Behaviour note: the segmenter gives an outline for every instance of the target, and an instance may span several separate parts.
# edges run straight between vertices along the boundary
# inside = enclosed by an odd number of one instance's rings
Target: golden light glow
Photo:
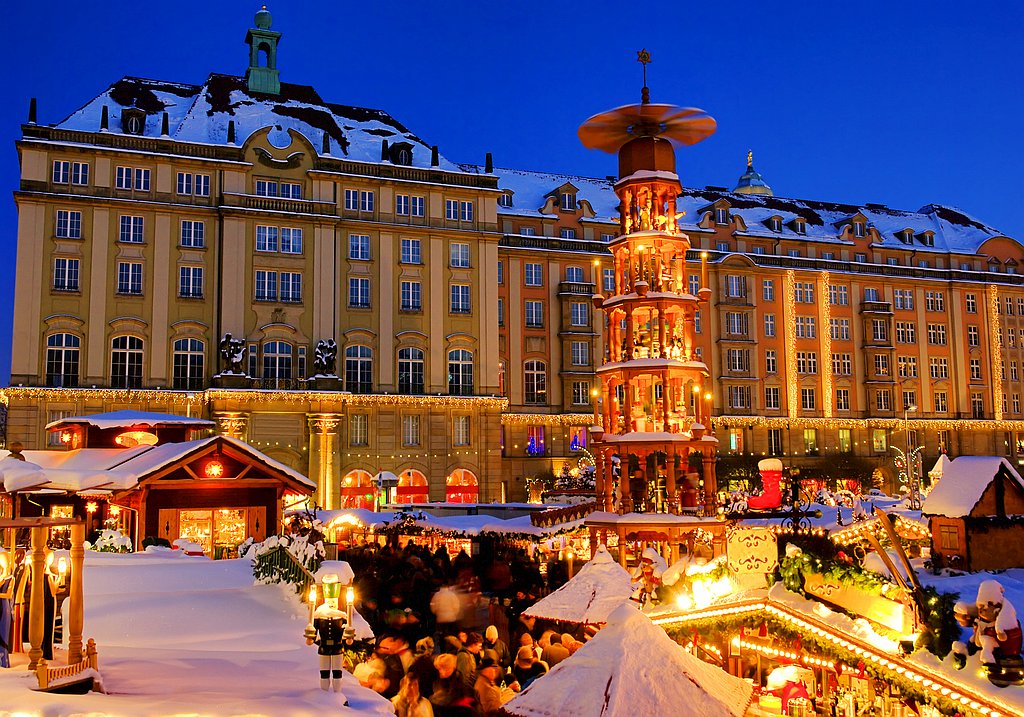
[[[818,289],[820,299],[819,304],[821,308],[821,324],[820,337],[821,345],[819,366],[822,372],[822,406],[824,417],[830,419],[833,415],[834,398],[833,391],[831,329],[831,310],[830,275],[828,271],[823,271],[820,276]]]
[[[1003,341],[1000,323],[999,297],[998,288],[994,283],[988,287],[989,301],[989,334],[991,362],[994,417],[996,421],[1001,421],[1003,417],[1003,403],[1004,395],[1002,382],[1003,374],[1003,364],[1002,355]]]
[[[94,501],[89,501],[86,505],[86,510],[89,514],[93,514],[97,511],[98,507],[97,503]]]
[[[355,594],[354,589],[351,585],[346,590],[346,603],[351,606],[355,600]]]
[[[218,460],[211,460],[204,466],[204,473],[207,478],[213,479],[222,477],[225,471],[223,463]]]
[[[314,583],[310,588],[308,592],[308,602],[313,605],[317,600],[317,589]]]
[[[57,560],[57,570],[59,575],[63,578],[67,574],[68,570],[68,563],[66,557],[62,556]]]
[[[109,509],[110,515],[114,517],[119,516],[121,512],[120,506],[112,505]]]
[[[156,435],[148,431],[138,430],[129,430],[120,434],[115,437],[114,442],[119,445],[125,447],[133,447],[139,445],[156,445],[158,439]]]
[[[788,413],[790,419],[798,417],[799,403],[799,377],[797,371],[796,344],[796,329],[795,314],[796,310],[795,293],[795,271],[790,269],[785,272],[784,281],[785,313],[783,319],[786,330],[786,369]]]
[[[69,444],[72,440],[72,436],[70,431],[62,431],[60,435],[60,441],[65,444]]]

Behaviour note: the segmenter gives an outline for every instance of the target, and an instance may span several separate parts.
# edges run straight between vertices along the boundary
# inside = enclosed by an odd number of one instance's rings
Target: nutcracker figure
[[[320,666],[320,688],[326,691],[330,688],[333,679],[333,691],[341,692],[345,646],[346,639],[351,637],[352,630],[349,626],[347,614],[338,608],[341,589],[339,578],[335,573],[323,576],[322,583],[324,602],[313,611],[311,623],[306,627],[305,636],[307,645],[317,644]]]

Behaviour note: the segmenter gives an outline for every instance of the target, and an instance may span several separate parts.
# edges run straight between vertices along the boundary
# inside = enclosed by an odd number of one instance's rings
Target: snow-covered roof
[[[582,520],[545,527],[533,525],[529,515],[506,519],[484,514],[437,516],[427,513],[417,513],[415,506],[405,511],[385,511],[377,512],[360,508],[351,508],[316,511],[316,518],[329,527],[355,523],[366,528],[377,529],[395,521],[400,513],[417,516],[413,522],[426,530],[432,530],[459,533],[468,537],[478,536],[483,533],[500,533],[512,535],[527,534],[541,538],[556,532],[582,525]]]
[[[325,135],[329,138],[331,155],[343,159],[380,163],[382,139],[391,143],[406,142],[412,145],[411,167],[431,167],[431,147],[385,111],[328,103],[310,86],[281,83],[279,95],[251,93],[243,77],[212,73],[203,85],[183,84],[125,76],[55,126],[61,129],[99,132],[102,107],[108,106],[110,132],[121,132],[121,109],[134,107],[146,112],[144,136],[161,137],[162,113],[168,112],[169,139],[206,144],[228,145],[228,122],[235,121],[235,145],[242,145],[255,132],[270,126],[270,143],[283,148],[289,144],[288,130],[299,131],[320,153]],[[460,173],[460,167],[440,156],[439,169]]]
[[[574,654],[554,667],[541,679],[535,681],[503,707],[506,713],[520,717],[590,717],[594,715],[665,715],[683,712],[708,717],[742,717],[748,708],[752,695],[752,685],[688,653],[628,601],[609,614],[607,625]]]
[[[126,449],[81,449],[73,451],[53,451],[30,450],[22,452],[23,461],[11,457],[9,452],[0,453],[0,483],[7,492],[25,491],[39,488],[75,492],[92,489],[126,490],[135,486],[144,478],[220,440],[252,456],[266,465],[287,475],[299,484],[315,489],[315,482],[291,468],[277,461],[239,440],[226,436],[213,436],[197,440],[148,446],[142,445]]]
[[[1005,234],[973,217],[959,208],[938,204],[928,204],[915,211],[892,209],[878,204],[862,205],[761,195],[739,194],[716,188],[684,188],[677,202],[678,209],[686,213],[680,222],[680,230],[687,233],[704,231],[697,226],[702,217],[718,200],[726,200],[730,213],[741,216],[747,229],[737,233],[749,236],[851,245],[849,241],[840,239],[844,225],[855,215],[863,216],[868,227],[878,231],[881,246],[896,249],[909,247],[921,252],[974,254],[986,240]],[[499,215],[541,217],[539,210],[553,191],[567,183],[577,187],[577,199],[589,202],[596,214],[596,219],[608,222],[610,226],[618,223],[618,199],[613,190],[614,178],[603,179],[548,172],[495,168],[499,189],[512,191],[512,207],[498,206]],[[910,228],[915,236],[912,246],[907,244],[897,235]],[[799,218],[805,221],[805,233],[797,233],[789,224]],[[776,232],[769,225],[768,219],[781,218],[781,230]],[[462,170],[475,172],[483,171],[479,165],[462,164]],[[931,234],[934,246],[926,246],[920,238]]]
[[[120,410],[111,412],[63,418],[52,421],[45,426],[46,430],[54,429],[64,425],[73,424],[87,424],[103,429],[144,425],[150,426],[169,425],[214,426],[215,422],[210,420],[171,414],[156,413],[131,410]]]
[[[628,599],[633,591],[629,573],[616,562],[604,545],[599,545],[593,558],[582,566],[577,574],[562,586],[524,611],[524,615],[579,624],[602,624],[606,622],[610,613]]]
[[[922,512],[927,515],[951,517],[964,517],[969,515],[1001,468],[1024,490],[1024,481],[1016,470],[1005,458],[994,456],[960,456],[949,463],[943,471],[942,477],[932,488],[922,506]]]
[[[929,470],[928,475],[934,480],[940,479],[951,462],[947,454],[944,453],[939,456],[931,470]]]

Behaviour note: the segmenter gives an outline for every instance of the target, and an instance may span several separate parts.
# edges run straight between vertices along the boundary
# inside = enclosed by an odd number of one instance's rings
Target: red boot
[[[762,491],[760,495],[749,498],[747,502],[750,510],[768,510],[780,508],[782,500],[781,488],[782,468],[782,462],[774,457],[762,460],[758,462],[759,471],[762,481]]]

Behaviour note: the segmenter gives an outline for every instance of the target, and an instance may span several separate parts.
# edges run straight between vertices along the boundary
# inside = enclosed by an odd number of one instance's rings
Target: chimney
[[[439,167],[439,153],[438,146],[434,145],[431,149],[431,167]]]
[[[388,153],[389,145],[387,139],[382,139],[381,152],[381,161],[387,161],[389,158],[389,151]]]
[[[104,132],[109,130],[109,121],[108,108],[105,104],[102,107],[100,123],[100,131]]]
[[[167,112],[163,112],[162,117],[161,132],[161,136],[166,137],[169,135],[169,116]]]
[[[35,97],[30,98],[30,102],[28,118],[28,124],[33,124],[33,125],[37,123],[37,101]]]
[[[485,173],[489,174],[493,174],[493,160],[492,153],[487,152],[485,156]]]
[[[234,120],[230,120],[228,125],[227,132],[227,144],[235,144],[235,125]]]
[[[328,133],[324,131],[323,137],[321,155],[331,155],[331,146],[330,137]]]

